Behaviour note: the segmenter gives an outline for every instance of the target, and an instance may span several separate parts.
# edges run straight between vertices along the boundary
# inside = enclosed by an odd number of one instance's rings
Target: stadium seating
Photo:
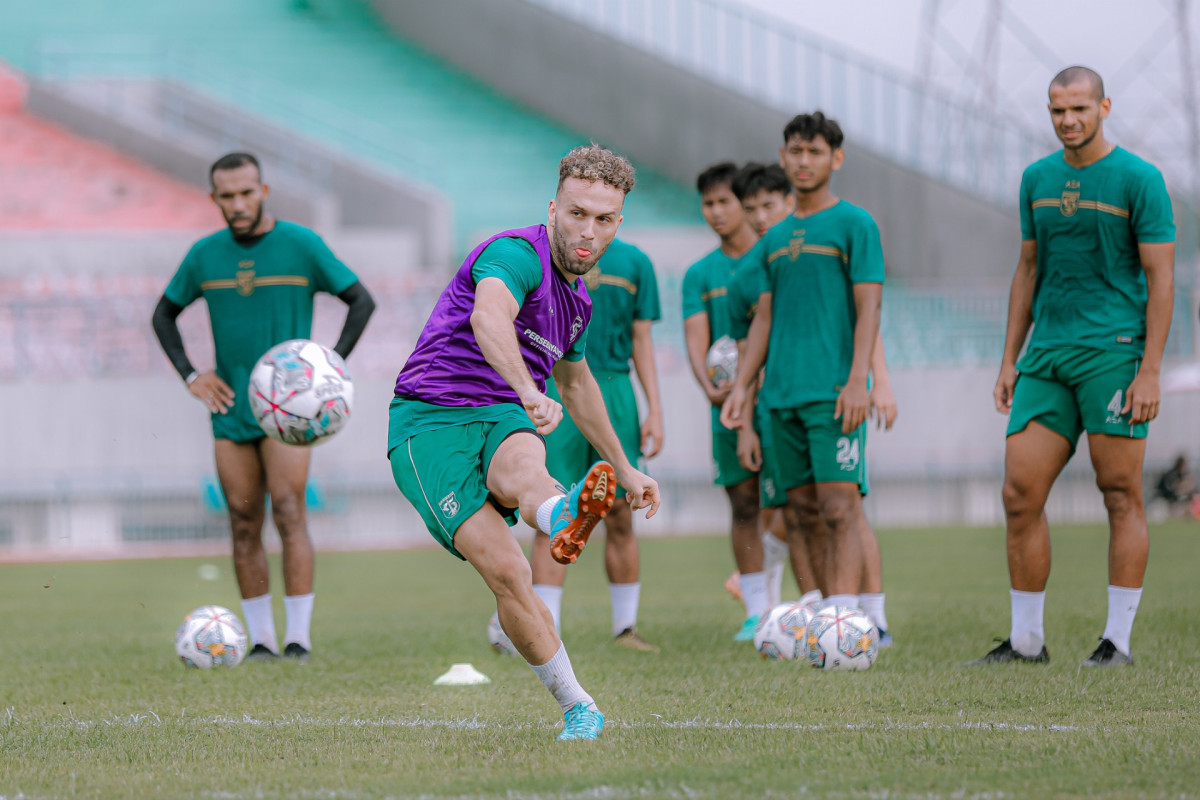
[[[219,223],[219,218],[204,192],[163,175],[104,146],[76,137],[21,110],[23,87],[14,73],[0,70],[0,184],[5,187],[0,204],[0,230],[207,230]]]
[[[85,74],[176,77],[307,134],[337,144],[360,141],[371,157],[439,188],[454,201],[460,250],[480,234],[540,219],[552,191],[557,159],[571,147],[588,139],[586,133],[571,132],[520,107],[410,45],[391,36],[364,0],[329,2],[270,0],[246,4],[230,0],[167,4],[138,0],[112,5],[75,1],[49,7],[23,3],[5,12],[5,29],[0,32],[0,57],[33,74],[62,77]],[[640,225],[700,223],[692,191],[643,169],[625,214]]]

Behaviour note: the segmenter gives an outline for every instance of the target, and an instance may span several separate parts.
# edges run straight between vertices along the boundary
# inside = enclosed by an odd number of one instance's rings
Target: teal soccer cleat
[[[745,619],[740,629],[733,637],[734,641],[753,641],[755,632],[762,615],[754,615]]]
[[[589,709],[586,704],[579,702],[565,713],[563,730],[557,737],[557,741],[584,740],[591,740],[599,738],[604,725],[604,716],[599,710]]]

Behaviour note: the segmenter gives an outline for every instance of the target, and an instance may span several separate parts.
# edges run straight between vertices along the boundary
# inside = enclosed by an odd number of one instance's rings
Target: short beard
[[[1099,132],[1099,125],[1093,132],[1093,133],[1078,144],[1068,144],[1060,137],[1060,141],[1063,145],[1065,149],[1080,150],[1089,145],[1096,137]]]
[[[257,235],[255,232],[258,228],[261,222],[264,211],[263,204],[260,203],[257,214],[253,220],[246,234],[239,235],[234,231],[232,223],[229,219],[226,219],[227,225],[229,227],[231,234],[235,240],[242,240],[252,238]]]
[[[561,267],[564,271],[576,276],[582,276],[589,272],[599,257],[586,266],[580,265],[576,259],[573,263],[567,245],[561,240],[557,226],[550,242],[551,254],[554,262]]]

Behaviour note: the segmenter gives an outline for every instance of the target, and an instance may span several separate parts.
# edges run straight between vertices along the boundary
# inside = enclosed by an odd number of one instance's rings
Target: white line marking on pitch
[[[352,717],[330,718],[298,715],[264,720],[244,713],[241,717],[225,715],[161,719],[153,710],[147,712],[89,720],[74,717],[53,722],[44,727],[84,729],[95,727],[135,727],[173,724],[278,727],[325,727],[478,730],[540,730],[557,728],[559,723],[494,723],[478,717],[452,719],[404,718],[365,719]],[[1061,724],[1040,725],[982,721],[949,723],[918,722],[906,723],[889,721],[845,724],[763,723],[693,719],[679,720],[626,721],[609,719],[605,726],[644,729],[662,728],[690,730],[805,731],[812,732],[950,730],[1006,732],[1091,732],[1108,730],[1102,727]],[[8,719],[0,719],[0,727],[20,727],[27,724],[12,716],[10,708]]]

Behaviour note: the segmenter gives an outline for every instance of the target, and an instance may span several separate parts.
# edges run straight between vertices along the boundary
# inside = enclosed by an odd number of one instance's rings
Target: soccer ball
[[[869,618],[861,609],[837,606],[825,608],[814,615],[808,625],[804,643],[804,653],[809,664],[815,668],[830,670],[865,670],[872,666],[878,653],[879,633]]]
[[[813,615],[810,609],[797,603],[784,603],[775,607],[765,614],[755,630],[754,639],[754,646],[764,660],[794,660],[803,657],[805,637],[809,621]]]
[[[268,436],[285,444],[307,446],[320,442],[330,437],[344,426],[350,416],[354,394],[353,383],[344,361],[337,353],[311,340],[295,339],[275,346],[259,359],[250,376],[249,389],[250,404],[255,418]]]
[[[234,667],[241,663],[248,650],[248,638],[242,623],[234,613],[221,606],[204,606],[193,611],[186,616],[175,637],[175,651],[186,666],[207,669],[217,666]]]
[[[498,618],[498,614],[494,613],[489,620],[487,627],[487,637],[489,644],[494,652],[501,655],[520,655],[500,624]]]
[[[728,336],[722,336],[713,343],[707,353],[706,362],[708,377],[715,388],[734,380],[737,372],[738,352],[736,341]]]

